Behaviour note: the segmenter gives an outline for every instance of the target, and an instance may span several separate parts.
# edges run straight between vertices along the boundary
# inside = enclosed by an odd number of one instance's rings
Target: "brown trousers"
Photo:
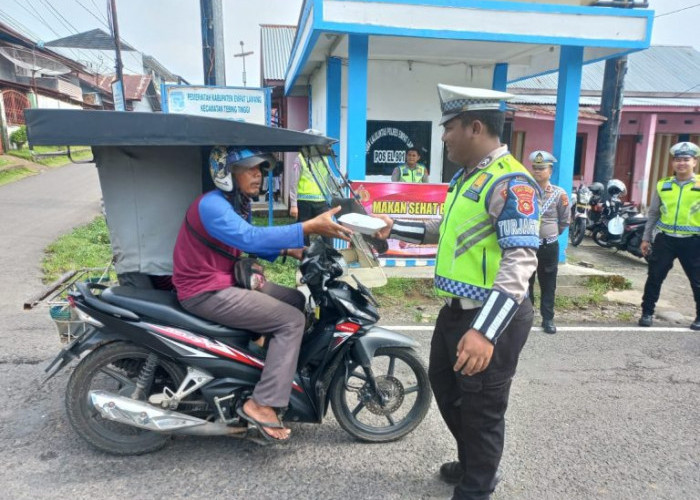
[[[234,287],[214,292],[206,292],[181,302],[182,307],[191,313],[206,319],[232,328],[249,330],[270,337],[265,364],[260,379],[253,392],[253,400],[260,405],[282,408],[288,405],[305,325],[305,316],[302,311],[305,303],[304,295],[297,290],[267,282],[260,291],[255,291]]]

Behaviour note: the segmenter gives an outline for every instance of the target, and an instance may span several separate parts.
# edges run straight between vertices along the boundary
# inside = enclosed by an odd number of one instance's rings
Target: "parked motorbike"
[[[594,182],[589,187],[581,183],[572,195],[571,202],[571,225],[569,233],[571,244],[576,247],[582,242],[587,230],[591,231],[600,221],[603,208],[602,194],[605,186],[598,182]]]
[[[571,203],[572,207],[570,231],[569,229],[570,242],[574,246],[578,246],[583,240],[587,228],[589,224],[589,219],[590,203],[593,193],[584,185],[581,183],[573,194]]]
[[[236,409],[249,398],[265,364],[265,357],[248,346],[251,332],[232,329],[192,316],[180,307],[173,292],[84,283],[68,296],[72,307],[88,326],[85,333],[66,346],[46,369],[51,378],[73,360],[81,358],[69,380],[65,400],[69,422],[77,434],[99,450],[120,455],[143,454],[161,449],[172,434],[244,437],[264,442],[237,414]],[[304,336],[288,408],[281,417],[287,422],[321,423],[330,403],[339,425],[358,440],[383,443],[398,439],[415,430],[428,411],[431,395],[427,373],[414,348],[418,345],[413,339],[375,325],[379,318],[377,304],[370,291],[355,278],[355,287],[338,279],[343,273],[342,255],[318,239],[306,253],[300,267],[315,307],[309,307],[309,325]]]
[[[647,219],[639,213],[634,205],[622,203],[621,197],[626,191],[624,184],[615,178],[608,182],[607,191],[609,198],[604,202],[600,220],[591,229],[593,241],[601,247],[627,251],[638,257],[643,257],[648,260],[649,255],[644,256],[641,251],[641,245]]]
[[[619,226],[621,220],[621,234],[612,233],[608,227],[598,226],[592,235],[594,241],[600,246],[606,248],[614,248],[618,250],[627,251],[638,257],[643,258],[648,261],[650,255],[643,255],[641,251],[641,245],[647,218],[639,214],[635,216],[627,218],[619,217],[615,222],[615,230],[617,233]]]

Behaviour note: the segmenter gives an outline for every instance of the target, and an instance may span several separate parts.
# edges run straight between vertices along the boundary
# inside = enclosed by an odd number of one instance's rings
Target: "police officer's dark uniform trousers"
[[[448,427],[458,444],[458,457],[466,472],[456,489],[454,498],[487,499],[489,494],[475,496],[472,492],[494,491],[494,481],[504,446],[505,415],[512,378],[515,373],[520,353],[527,340],[533,321],[532,302],[524,300],[496,344],[490,364],[485,371],[472,376],[466,376],[452,370],[456,360],[457,345],[465,332],[465,325],[470,325],[481,309],[463,310],[455,304],[446,305],[440,311],[431,343],[429,367],[429,376],[439,410]]]

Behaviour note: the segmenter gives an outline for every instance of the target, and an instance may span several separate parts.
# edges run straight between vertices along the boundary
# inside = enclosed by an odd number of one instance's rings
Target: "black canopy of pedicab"
[[[325,137],[279,128],[222,119],[180,114],[78,110],[27,109],[25,113],[29,143],[34,146],[40,145],[63,146],[67,145],[100,146],[210,146],[215,145],[242,146],[280,152],[297,151],[305,147],[329,148],[336,140]]]

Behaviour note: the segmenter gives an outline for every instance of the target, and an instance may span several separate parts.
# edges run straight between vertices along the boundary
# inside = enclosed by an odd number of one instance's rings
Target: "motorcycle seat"
[[[114,286],[104,290],[100,296],[103,301],[134,312],[140,315],[162,321],[168,325],[182,328],[194,332],[213,337],[219,337],[247,341],[253,336],[258,336],[250,331],[229,328],[206,320],[186,312],[180,305],[174,292],[154,289],[145,289],[127,286]]]
[[[629,225],[633,224],[636,225],[644,223],[646,223],[647,219],[647,217],[641,214],[639,214],[634,216],[626,218],[624,223],[626,224],[624,225]]]

